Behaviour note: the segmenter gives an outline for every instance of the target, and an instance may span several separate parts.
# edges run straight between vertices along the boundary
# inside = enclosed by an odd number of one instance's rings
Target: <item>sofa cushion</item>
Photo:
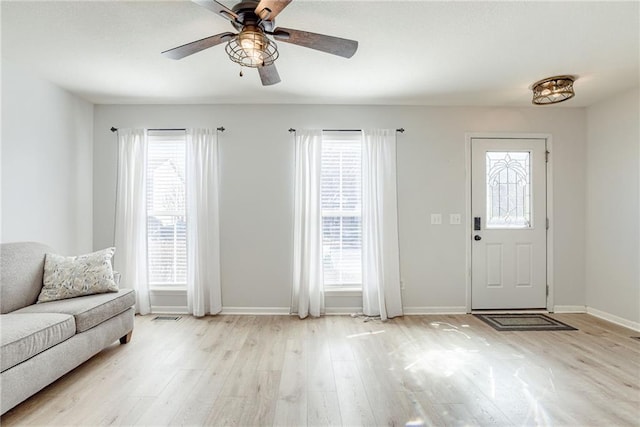
[[[108,319],[125,311],[135,304],[135,292],[130,289],[122,289],[115,293],[99,294],[37,304],[26,307],[15,312],[20,314],[33,313],[63,313],[74,316],[76,329],[78,333],[85,331],[103,322]]]
[[[43,282],[43,274],[45,254],[52,251],[50,247],[43,244],[32,242],[20,242],[16,243],[4,243],[0,245],[0,313],[5,314],[35,303],[42,288]]]
[[[84,255],[67,257],[51,253],[46,253],[44,268],[43,287],[38,299],[38,303],[108,292],[117,292],[118,288],[114,278],[111,260],[116,249],[112,247]]]
[[[4,371],[23,362],[40,353],[66,340],[74,335],[76,330],[74,317],[68,314],[52,313],[24,314],[11,313],[0,316],[0,340],[1,344],[0,357],[1,371]]]

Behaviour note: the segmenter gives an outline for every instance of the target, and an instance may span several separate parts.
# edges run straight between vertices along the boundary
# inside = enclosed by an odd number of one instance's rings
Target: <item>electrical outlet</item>
[[[434,225],[438,225],[442,224],[442,215],[439,213],[435,213],[431,214],[431,224]]]
[[[460,225],[461,223],[461,214],[450,214],[449,217],[449,223],[452,225]]]

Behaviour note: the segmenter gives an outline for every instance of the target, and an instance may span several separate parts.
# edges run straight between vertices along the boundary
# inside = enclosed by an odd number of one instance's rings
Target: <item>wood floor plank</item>
[[[407,422],[408,425],[413,426],[445,426],[445,421],[442,412],[443,405],[432,402],[431,396],[426,393],[407,393],[407,402],[412,406],[414,414]]]
[[[281,371],[257,371],[256,389],[254,394],[245,398],[246,403],[243,414],[240,419],[240,425],[247,426],[252,426],[273,425],[278,398],[277,396],[281,374]]]
[[[332,367],[331,351],[329,341],[322,337],[305,340],[305,348],[307,379],[307,390],[312,391],[325,391],[329,392],[336,391],[336,386],[334,374]]]
[[[283,360],[282,372],[278,393],[279,398],[287,400],[294,400],[306,390],[308,381],[307,360],[304,342],[297,339],[288,339],[286,345],[285,356]]]
[[[308,425],[307,419],[308,407],[308,398],[306,390],[301,390],[297,395],[288,395],[285,397],[278,397],[275,405],[274,416],[274,421],[273,425],[278,426],[304,426]]]
[[[155,321],[153,316],[136,316],[134,340],[124,346],[116,343],[1,417],[1,425],[140,425],[343,426],[414,425],[436,426],[457,425],[504,426],[520,425],[601,426],[638,426],[640,418],[640,341],[629,338],[639,333],[585,314],[550,314],[555,318],[576,327],[579,331],[535,332],[498,332],[472,315],[408,316],[384,322],[346,316],[332,316],[302,320],[292,316],[239,316],[225,315],[201,318],[183,316],[177,321]]]
[[[153,404],[144,412],[138,422],[143,425],[156,425],[165,423],[173,418],[185,403],[190,395],[190,392],[197,383],[202,373],[196,370],[189,370],[179,369],[172,379],[158,396],[154,400]]]
[[[341,415],[337,392],[315,391],[306,392],[308,396],[307,413],[308,426],[335,426],[348,425],[344,422],[343,424]]]
[[[359,373],[355,362],[338,360],[333,362],[333,367],[336,384],[336,388],[342,422],[346,425],[356,425],[361,426],[376,425],[375,418]]]
[[[108,401],[96,406],[92,410],[92,415],[82,419],[81,424],[89,426],[125,426],[136,425],[143,414],[152,406],[156,398],[152,397],[131,397],[126,395],[112,398]]]
[[[333,316],[329,318],[322,319],[327,326],[331,331],[329,344],[332,361],[349,361],[353,360],[353,355],[348,336],[350,335],[342,318],[337,316]]]
[[[241,426],[240,421],[243,414],[246,403],[246,399],[243,397],[221,396],[216,401],[213,408],[210,411],[204,425],[225,426]]]
[[[187,392],[187,397],[177,413],[171,420],[170,425],[203,425],[207,418],[221,392],[223,386],[227,379],[231,367],[235,362],[238,356],[239,351],[225,350],[213,351],[211,360],[207,368],[202,371],[198,380],[191,390]]]
[[[283,361],[284,361],[286,345],[288,337],[287,335],[289,328],[289,322],[284,322],[276,317],[271,317],[266,319],[265,329],[261,331],[259,345],[263,347],[257,366],[257,370],[266,371],[282,370]]]
[[[304,342],[301,338],[288,338],[286,342],[280,381],[277,394],[277,398],[274,416],[274,425],[291,426],[307,426],[307,396],[306,391],[307,381],[306,358]]]

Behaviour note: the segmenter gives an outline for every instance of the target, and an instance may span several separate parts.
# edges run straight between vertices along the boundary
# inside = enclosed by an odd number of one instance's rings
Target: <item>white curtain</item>
[[[187,133],[186,168],[186,177],[188,262],[187,295],[189,312],[195,316],[219,313],[222,309],[220,274],[220,243],[218,193],[218,145],[216,129],[189,129]]]
[[[114,268],[121,273],[121,285],[133,288],[136,292],[136,312],[142,314],[148,314],[150,310],[150,304],[147,275],[146,216],[146,196],[145,177],[147,146],[146,132],[141,129],[119,129],[118,134],[118,161],[115,228],[114,244],[116,248],[114,259]]]
[[[322,259],[322,226],[320,198],[322,130],[300,130],[296,132],[295,145],[294,217],[294,251],[293,270],[292,313],[297,313],[301,319],[309,316],[320,316],[324,311],[324,301]]]
[[[363,295],[363,313],[370,316],[380,316],[382,320],[403,315],[400,284],[396,178],[396,130],[386,130],[363,130],[362,169],[362,235]]]

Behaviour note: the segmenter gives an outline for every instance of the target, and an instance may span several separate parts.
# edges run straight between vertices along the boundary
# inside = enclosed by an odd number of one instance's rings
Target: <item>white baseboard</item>
[[[250,315],[290,315],[290,307],[229,307],[223,306],[221,314]]]
[[[152,306],[151,309],[151,314],[188,314],[188,311],[186,307],[180,306]]]
[[[458,314],[467,314],[466,306],[454,306],[450,307],[442,306],[443,307],[437,306],[439,307],[404,307],[403,311],[405,315],[435,315]]]
[[[587,308],[586,306],[574,305],[555,305],[553,312],[556,313],[585,313],[587,312]]]
[[[636,331],[640,332],[640,323],[636,322],[626,319],[620,317],[600,310],[595,309],[591,307],[587,307],[585,311],[589,314],[602,319]]]
[[[457,306],[455,307],[404,307],[403,310],[404,315],[436,315],[459,314],[466,314],[466,307],[462,306]],[[324,315],[347,315],[360,313],[364,312],[362,307],[326,307]]]

